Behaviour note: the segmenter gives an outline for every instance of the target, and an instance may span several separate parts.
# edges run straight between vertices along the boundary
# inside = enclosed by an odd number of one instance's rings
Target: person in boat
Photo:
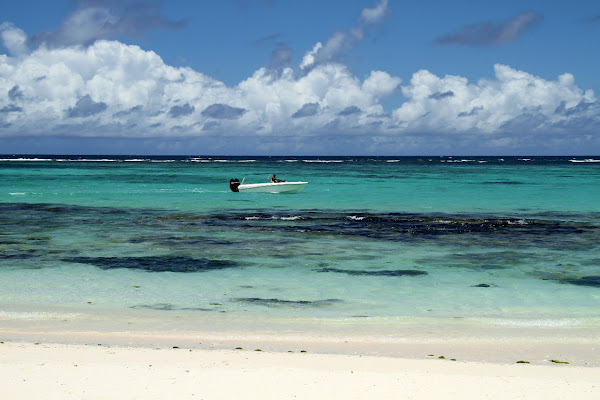
[[[277,178],[275,174],[273,174],[270,180],[271,183],[288,182],[287,181],[281,180]]]

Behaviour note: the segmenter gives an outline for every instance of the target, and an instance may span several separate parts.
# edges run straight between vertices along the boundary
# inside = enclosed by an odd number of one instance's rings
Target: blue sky
[[[52,1],[23,0],[0,4],[0,153],[216,154],[445,155],[600,154],[600,51],[600,4],[596,1],[437,1],[351,0],[341,1],[225,0],[210,2],[128,0]]]

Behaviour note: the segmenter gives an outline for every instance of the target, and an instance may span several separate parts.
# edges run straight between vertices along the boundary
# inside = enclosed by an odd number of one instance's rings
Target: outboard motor
[[[238,187],[240,186],[240,182],[238,179],[234,178],[230,180],[230,189],[234,192],[239,192]]]

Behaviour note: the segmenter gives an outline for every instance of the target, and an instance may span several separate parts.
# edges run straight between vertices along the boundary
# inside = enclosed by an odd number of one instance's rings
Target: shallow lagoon
[[[483,325],[514,324],[578,324],[600,318],[600,205],[600,163],[572,163],[569,158],[434,158],[213,158],[109,158],[93,161],[75,157],[11,160],[0,161],[0,226],[0,306],[3,319],[12,320],[50,314],[106,315],[121,313],[159,319],[162,326],[178,326],[181,312],[189,322],[208,318],[213,323],[224,316],[249,321],[306,321],[351,321],[354,327],[377,324],[381,330],[391,320],[466,318]],[[303,193],[286,195],[232,193],[227,186],[231,177],[253,182],[265,181],[273,172],[285,179],[310,181]]]

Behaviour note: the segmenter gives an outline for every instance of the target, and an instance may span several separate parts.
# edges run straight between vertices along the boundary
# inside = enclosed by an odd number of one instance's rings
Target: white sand
[[[303,353],[276,353],[239,350],[158,349],[72,344],[42,344],[7,342],[0,345],[0,399],[112,399],[408,399],[565,399],[600,399],[600,368],[547,363],[549,365],[503,364],[453,361],[435,358],[411,359]]]
[[[597,321],[555,321],[551,324],[526,321],[517,324],[477,323],[464,319],[427,319],[389,325],[362,319],[354,323],[318,320],[313,322],[285,320],[278,325],[260,320],[254,324],[236,315],[200,316],[182,313],[154,314],[148,319],[136,311],[135,315],[114,313],[81,315],[51,314],[42,319],[31,313],[5,313],[0,322],[0,359],[0,400],[61,399],[162,399],[482,399],[600,399],[600,340]],[[571,364],[554,364],[551,359],[567,361]],[[524,359],[531,364],[516,364]]]

